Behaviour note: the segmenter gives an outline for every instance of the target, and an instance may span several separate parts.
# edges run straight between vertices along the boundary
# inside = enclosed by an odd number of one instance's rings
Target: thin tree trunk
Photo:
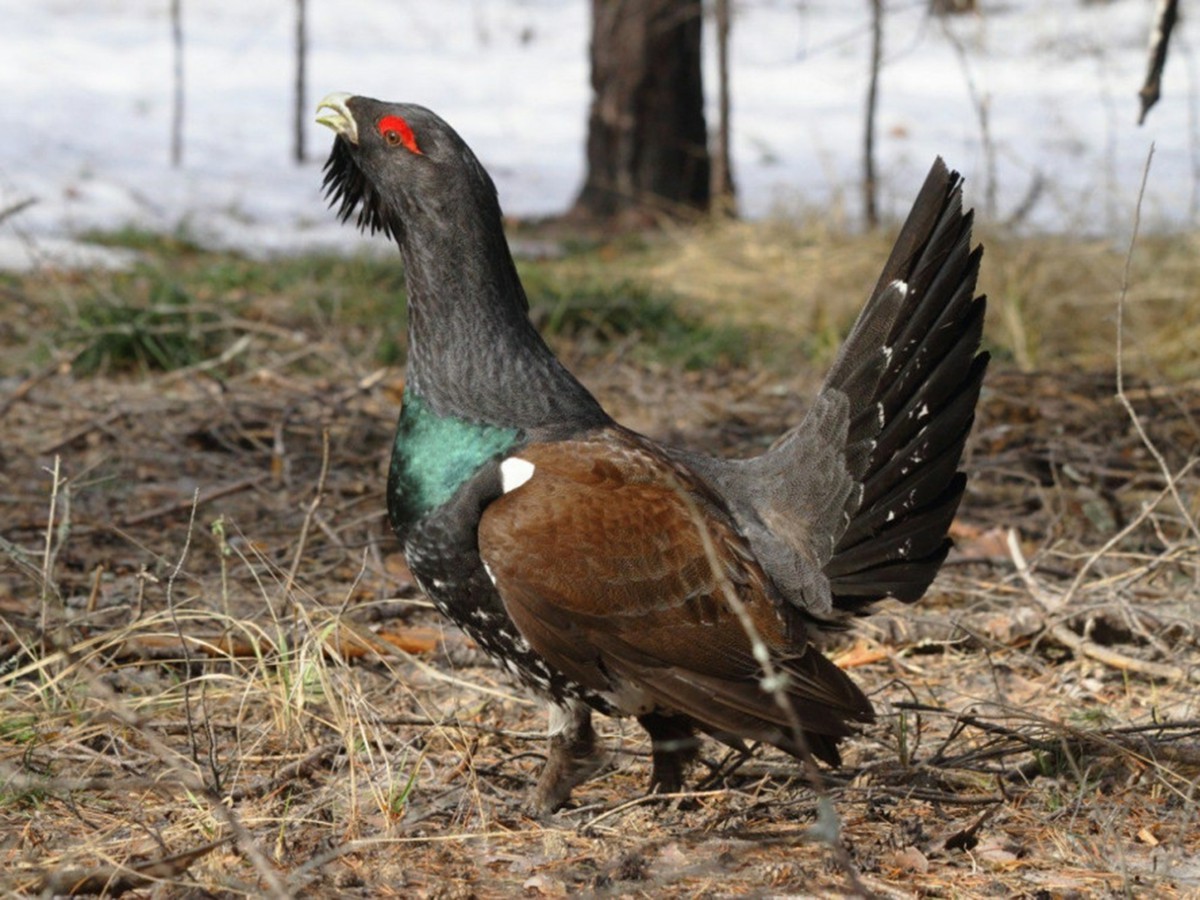
[[[306,82],[307,35],[306,30],[306,0],[296,0],[296,30],[295,34],[296,46],[295,90],[294,105],[294,146],[293,150],[294,160],[298,163],[303,163],[306,154],[305,135],[307,121]]]
[[[872,32],[870,69],[865,118],[863,172],[864,215],[868,227],[875,228],[879,223],[877,203],[877,183],[875,159],[875,129],[878,94],[878,82],[882,56],[883,29],[882,25],[883,11],[882,0],[871,0],[872,22]]]
[[[170,13],[171,23],[173,58],[173,105],[172,110],[170,155],[172,167],[177,167],[181,165],[183,153],[183,128],[185,95],[184,90],[184,54],[182,12],[182,0],[172,0]]]
[[[718,129],[712,160],[712,185],[713,211],[719,214],[732,217],[736,215],[735,191],[732,177],[730,137],[729,40],[731,24],[730,0],[715,0],[715,17],[718,60]]]

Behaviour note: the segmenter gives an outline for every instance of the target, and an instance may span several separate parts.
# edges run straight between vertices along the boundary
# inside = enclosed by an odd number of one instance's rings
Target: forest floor
[[[707,743],[684,796],[646,797],[649,746],[634,723],[599,720],[611,764],[556,815],[536,821],[522,811],[542,759],[546,713],[420,597],[383,518],[386,456],[403,386],[400,272],[390,261],[310,259],[265,265],[131,233],[110,238],[144,255],[132,272],[0,275],[7,315],[0,331],[0,894],[168,896],[742,896],[1025,897],[1200,896],[1200,383],[1191,238],[1159,238],[1131,271],[1124,319],[1128,371],[1118,384],[1113,336],[1125,256],[1111,247],[995,243],[998,261],[982,287],[994,297],[987,341],[995,355],[965,463],[971,480],[954,529],[956,547],[929,595],[914,607],[887,606],[828,647],[877,704],[878,721],[846,744],[845,766],[813,783],[789,756],[759,747],[747,759]],[[735,225],[654,245],[603,243],[522,266],[537,315],[559,352],[621,421],[658,437],[722,453],[755,452],[799,417],[886,250],[886,238],[785,237]],[[830,258],[862,260],[833,271]]]

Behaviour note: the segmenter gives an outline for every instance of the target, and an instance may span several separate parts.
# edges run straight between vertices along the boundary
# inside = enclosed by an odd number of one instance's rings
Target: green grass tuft
[[[96,291],[79,305],[77,320],[64,336],[69,344],[83,344],[71,363],[75,373],[86,375],[100,371],[171,370],[193,365],[217,353],[228,340],[228,330],[217,313],[198,304],[186,286],[155,267],[138,266],[133,272],[118,276],[112,291]]]

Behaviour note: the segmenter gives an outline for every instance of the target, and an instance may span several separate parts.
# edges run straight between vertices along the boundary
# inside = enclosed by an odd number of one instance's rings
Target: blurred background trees
[[[590,48],[592,98],[588,122],[586,179],[571,211],[575,216],[596,219],[707,211],[710,203],[711,162],[704,105],[701,45],[703,8],[700,0],[592,0],[592,32]]]
[[[568,214],[576,220],[642,225],[667,217],[686,220],[700,214],[735,212],[734,181],[729,151],[730,133],[729,38],[737,16],[729,0],[591,0],[589,61],[592,95],[587,121],[585,177]],[[869,228],[879,224],[879,181],[875,159],[877,111],[885,83],[888,0],[862,0],[862,28],[871,34],[870,50],[861,63],[868,74],[859,151],[863,219]],[[1142,120],[1159,97],[1169,41],[1177,16],[1178,0],[1157,0],[1145,10],[1150,42],[1147,73],[1139,94]],[[986,169],[983,185],[984,211],[996,215],[995,145],[989,130],[990,97],[976,89],[967,57],[969,51],[943,23],[945,37],[956,49],[974,113]],[[310,116],[306,71],[309,39],[306,0],[293,0],[295,61],[292,157],[299,163],[306,159],[305,132]],[[184,152],[184,112],[185,108],[183,0],[170,0],[173,83],[170,154],[173,165],[180,166]],[[990,11],[976,0],[927,0],[923,7],[931,21],[959,15],[985,19]],[[704,85],[705,40],[714,42],[716,85]],[[1026,199],[1017,205],[1014,216],[1031,206],[1045,183],[1035,171]],[[716,116],[706,115],[706,98],[714,98]],[[1130,34],[1112,35],[1112,43],[1130,40]],[[852,153],[852,147],[840,146],[838,153]]]

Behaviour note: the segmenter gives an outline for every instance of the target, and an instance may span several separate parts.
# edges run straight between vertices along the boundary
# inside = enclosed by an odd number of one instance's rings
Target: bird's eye
[[[388,146],[394,147],[402,145],[415,155],[422,155],[422,152],[418,146],[413,129],[405,119],[397,115],[385,115],[378,122],[376,126],[378,132]]]

